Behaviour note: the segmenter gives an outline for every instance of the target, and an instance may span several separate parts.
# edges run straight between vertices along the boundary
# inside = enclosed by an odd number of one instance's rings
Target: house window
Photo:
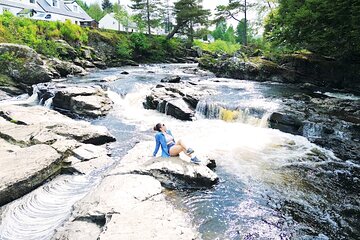
[[[73,6],[74,12],[78,12],[78,7],[75,5]]]
[[[36,2],[36,0],[30,0],[28,1],[32,4],[35,4]]]
[[[54,7],[58,7],[59,3],[58,0],[53,0],[53,5]]]
[[[4,7],[3,8],[3,12],[10,12],[10,8]]]

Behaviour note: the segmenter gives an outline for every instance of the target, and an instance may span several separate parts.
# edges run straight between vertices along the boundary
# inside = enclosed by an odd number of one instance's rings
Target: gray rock
[[[90,232],[97,234],[100,229],[101,234],[90,237],[92,239],[195,239],[199,237],[198,233],[194,229],[189,221],[188,216],[178,210],[173,208],[165,199],[165,197],[162,193],[162,188],[159,182],[150,176],[132,175],[118,175],[105,177],[99,186],[91,193],[75,204],[73,214],[70,220],[63,228],[58,230],[54,239],[66,239],[67,236],[77,236],[83,233],[86,235]],[[83,224],[84,220],[91,224]]]
[[[151,93],[147,95],[144,103],[143,104],[144,108],[149,109],[153,109],[165,114],[170,115],[178,119],[192,121],[195,115],[195,109],[200,99],[201,98],[212,94],[212,92],[207,90],[202,89],[201,90],[199,86],[188,83],[173,84],[171,83],[163,83],[165,84],[160,84],[151,89]]]
[[[300,120],[294,116],[287,114],[280,113],[276,112],[273,112],[269,118],[269,123],[271,128],[278,129],[283,132],[290,133],[296,135],[302,135],[302,130],[304,123]]]
[[[47,145],[36,145],[31,147],[6,149],[2,147],[0,149],[1,158],[0,163],[1,172],[0,177],[0,206],[1,206],[22,196],[34,189],[43,183],[45,180],[54,175],[60,170],[61,155],[56,152],[53,148]]]
[[[162,79],[161,78],[161,82],[168,83],[180,83],[181,77],[177,75],[173,76],[166,77]]]
[[[53,99],[53,107],[58,110],[67,112],[75,115],[95,118],[101,116],[105,115],[111,110],[113,103],[107,95],[101,88],[97,87],[66,87],[68,88],[58,89]]]
[[[63,61],[55,58],[52,58],[46,62],[48,66],[54,69],[59,73],[61,77],[66,77],[70,75],[86,75],[87,73],[87,71],[81,67],[74,64],[70,62]]]
[[[1,62],[0,73],[8,76],[12,78],[15,82],[30,85],[45,82],[49,82],[53,77],[52,73],[48,70],[43,61],[37,53],[32,49],[26,46],[22,45],[6,43],[0,43],[0,50]]]
[[[62,59],[67,59],[72,60],[76,58],[77,57],[77,53],[75,49],[71,46],[64,40],[58,39],[60,40],[55,40],[57,47],[57,51],[59,55]]]
[[[172,189],[199,188],[209,187],[217,183],[219,179],[215,173],[205,166],[191,163],[187,162],[183,160],[178,157],[173,157],[169,158],[157,158],[147,161],[138,169],[133,172],[139,174],[144,174],[149,175],[154,177],[161,182],[164,187]]]

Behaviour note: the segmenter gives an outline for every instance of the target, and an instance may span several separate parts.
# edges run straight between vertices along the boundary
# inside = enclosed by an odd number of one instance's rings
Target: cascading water
[[[358,212],[358,199],[356,189],[347,182],[359,175],[360,166],[351,161],[343,162],[336,158],[331,151],[320,148],[303,137],[284,133],[266,127],[267,119],[270,113],[282,107],[277,97],[283,93],[284,86],[225,79],[210,79],[182,72],[188,68],[196,65],[156,65],[125,68],[129,74],[110,84],[109,95],[114,103],[114,108],[109,116],[95,121],[96,124],[105,125],[123,143],[139,141],[143,139],[153,139],[152,127],[159,122],[165,123],[177,139],[181,138],[194,149],[196,154],[200,159],[206,157],[216,160],[218,166],[216,170],[221,182],[212,189],[171,193],[168,197],[177,207],[189,212],[202,235],[203,239],[355,239],[359,232],[356,218],[350,214]],[[56,189],[57,194],[51,197],[54,201],[45,200],[52,195],[43,195],[47,185],[10,204],[3,210],[0,228],[0,236],[16,236],[7,239],[15,239],[20,235],[27,239],[49,239],[50,235],[45,236],[44,232],[51,232],[68,216],[72,203],[96,183],[86,183],[84,191],[66,204],[68,195],[86,180],[81,180],[79,185],[68,180],[69,185],[61,185],[69,191]],[[197,120],[192,122],[184,122],[152,110],[145,110],[142,104],[151,87],[158,83],[161,78],[172,74],[176,74],[190,80],[196,79],[198,84],[218,93],[200,102],[197,107]],[[107,76],[118,75],[119,69],[108,69],[89,76],[70,80],[74,82],[93,82]],[[117,157],[124,153],[128,145],[114,147],[113,155]],[[40,233],[32,232],[32,222],[36,222]],[[34,203],[41,203],[41,211],[34,210]],[[51,211],[55,216],[47,222],[46,217]],[[54,213],[62,212],[61,218]],[[44,214],[43,209],[51,209]],[[56,185],[56,181],[48,183]]]

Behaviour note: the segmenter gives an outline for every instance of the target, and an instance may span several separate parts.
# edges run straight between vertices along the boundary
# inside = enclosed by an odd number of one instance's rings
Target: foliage
[[[307,49],[314,52],[331,56],[339,57],[345,59],[350,59],[356,56],[360,56],[360,29],[359,25],[360,19],[360,2],[352,0],[304,0],[300,1],[294,0],[280,0],[278,8],[270,13],[266,21],[265,30],[265,37],[272,42],[275,46],[293,49]]]
[[[89,7],[85,1],[81,0],[76,0],[76,2],[86,13],[89,9]]]
[[[117,48],[116,50],[119,57],[119,58],[124,59],[130,59],[132,57],[133,49],[131,47],[129,40],[125,37],[124,37],[120,39],[117,44]]]
[[[87,11],[87,14],[95,20],[98,21],[103,18],[106,14],[106,12],[102,10],[99,4],[97,3],[93,3],[92,5],[91,3]]]
[[[177,33],[183,34],[187,36],[188,40],[188,45],[192,45],[194,37],[196,36],[196,32],[194,30],[194,25],[198,25],[207,26],[209,23],[208,16],[210,15],[210,11],[202,8],[201,0],[180,0],[175,3],[174,11],[176,18],[177,25],[174,28],[171,33],[168,34],[167,38],[169,39],[173,37]]]
[[[103,0],[102,3],[102,7],[103,11],[109,13],[113,11],[113,4],[108,0]]]
[[[5,13],[0,16],[0,38],[1,42],[5,42],[29,45],[38,52],[48,56],[58,56],[57,49],[57,43],[53,40],[59,39],[63,39],[71,43],[87,43],[87,34],[86,30],[75,24],[72,24],[68,21],[64,23],[49,21],[37,21],[27,18],[19,18],[14,16],[10,13]]]
[[[212,53],[219,52],[223,52],[229,54],[233,54],[240,49],[241,45],[237,44],[235,44],[221,40],[216,40],[215,42],[211,43],[207,43],[197,40],[195,40],[194,43],[195,46],[197,46],[206,51],[208,51]]]
[[[146,23],[147,28],[147,32],[150,36],[151,32],[151,29],[154,28],[159,27],[163,16],[164,9],[162,5],[162,1],[158,0],[131,0],[133,4],[129,7],[135,12],[136,19],[135,17],[136,22],[142,25],[142,22]]]

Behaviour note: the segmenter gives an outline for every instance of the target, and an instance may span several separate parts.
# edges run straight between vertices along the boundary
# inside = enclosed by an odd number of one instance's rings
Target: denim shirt
[[[170,157],[170,156],[166,141],[164,134],[161,132],[157,132],[155,136],[156,146],[153,155],[155,157],[158,151],[160,146],[161,146],[162,152],[161,157]],[[167,130],[166,133],[172,136],[173,136],[170,130]]]

